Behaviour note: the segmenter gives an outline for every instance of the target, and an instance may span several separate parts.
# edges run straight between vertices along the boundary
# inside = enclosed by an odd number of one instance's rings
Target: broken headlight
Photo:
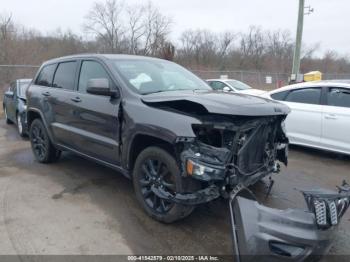
[[[187,159],[187,174],[191,176],[202,176],[206,174],[207,173],[213,173],[214,171],[214,169],[200,164],[193,161],[194,160],[189,159],[188,161]]]

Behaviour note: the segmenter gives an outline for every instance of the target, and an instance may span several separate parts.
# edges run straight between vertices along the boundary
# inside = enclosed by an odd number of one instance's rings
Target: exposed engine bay
[[[187,204],[199,204],[210,201],[220,196],[228,199],[229,193],[236,185],[241,184],[247,187],[254,184],[265,177],[274,173],[278,173],[280,168],[278,161],[287,165],[288,140],[284,132],[283,127],[284,116],[278,116],[251,118],[238,118],[216,115],[202,118],[203,125],[193,125],[193,130],[197,137],[196,139],[191,139],[181,138],[177,141],[180,164],[182,168],[182,175],[185,177],[190,177],[202,183],[202,190],[197,192],[197,202],[194,193],[186,194],[188,198],[179,194],[172,196],[160,189],[155,189],[159,195],[163,195],[168,199],[170,198],[178,203]]]
[[[227,186],[229,191],[236,185],[240,183],[249,186],[255,183],[267,175],[279,172],[279,164],[275,161],[279,161],[287,165],[287,152],[288,140],[283,130],[283,126],[284,116],[261,117],[249,119],[235,119],[231,122],[219,116],[213,116],[211,119],[203,121],[203,125],[192,127],[198,139],[193,143],[185,145],[185,148],[181,155],[182,163],[186,165],[186,174],[203,181],[223,181],[223,186]]]

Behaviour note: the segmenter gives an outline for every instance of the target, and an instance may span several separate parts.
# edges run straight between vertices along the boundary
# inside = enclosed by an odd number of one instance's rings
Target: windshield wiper
[[[200,91],[209,91],[209,88],[208,90],[204,89],[176,89],[172,90],[161,90],[152,92],[144,93],[141,95],[146,95],[158,93],[167,92],[183,91],[193,91],[191,92]]]
[[[145,93],[142,93],[142,95],[148,95],[158,93],[166,92],[169,90],[160,90],[158,91],[149,92]]]

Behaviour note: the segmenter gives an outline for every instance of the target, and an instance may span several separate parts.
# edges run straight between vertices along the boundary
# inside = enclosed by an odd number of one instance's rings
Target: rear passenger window
[[[334,88],[330,88],[327,97],[327,104],[330,106],[345,107],[350,108],[350,89]]]
[[[314,105],[320,104],[321,92],[321,88],[308,88],[304,89],[292,90],[287,96],[285,101],[298,103],[311,104],[316,104]]]
[[[35,82],[36,85],[46,86],[50,87],[52,85],[53,77],[56,68],[56,64],[52,64],[54,65],[50,65],[43,67],[43,68],[39,74],[39,75]]]
[[[111,81],[109,76],[105,69],[102,66],[102,65],[97,62],[93,61],[83,61],[81,68],[79,80],[79,89],[78,87],[79,92],[86,93],[87,85],[89,80],[92,79],[102,79],[100,78],[108,79],[111,85]]]
[[[283,91],[281,92],[275,93],[271,95],[271,98],[275,99],[273,100],[283,101],[286,97],[289,91]]]
[[[68,90],[74,90],[74,86],[76,73],[77,62],[73,61],[75,62],[68,62],[60,63],[56,71],[53,83],[53,87],[58,88],[60,88]]]

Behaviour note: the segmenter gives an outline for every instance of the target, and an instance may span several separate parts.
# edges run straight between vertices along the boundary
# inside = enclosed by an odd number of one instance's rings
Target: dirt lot
[[[134,196],[131,182],[112,170],[102,167],[70,154],[64,154],[61,161],[52,165],[41,165],[35,162],[32,155],[29,142],[21,139],[17,134],[14,126],[7,126],[2,118],[0,122],[0,254],[134,254],[196,254],[227,255],[231,254],[228,212],[225,201],[218,201],[197,208],[192,216],[174,225],[164,225],[156,222],[146,216],[140,208]],[[277,181],[267,205],[280,208],[291,207],[305,207],[302,195],[293,188],[306,188],[317,186],[332,188],[344,179],[350,180],[350,158],[301,148],[292,148],[290,155],[290,166],[274,179]],[[334,247],[331,252],[335,254],[350,254],[350,211],[344,218]],[[263,187],[258,187],[256,191],[261,193]]]

